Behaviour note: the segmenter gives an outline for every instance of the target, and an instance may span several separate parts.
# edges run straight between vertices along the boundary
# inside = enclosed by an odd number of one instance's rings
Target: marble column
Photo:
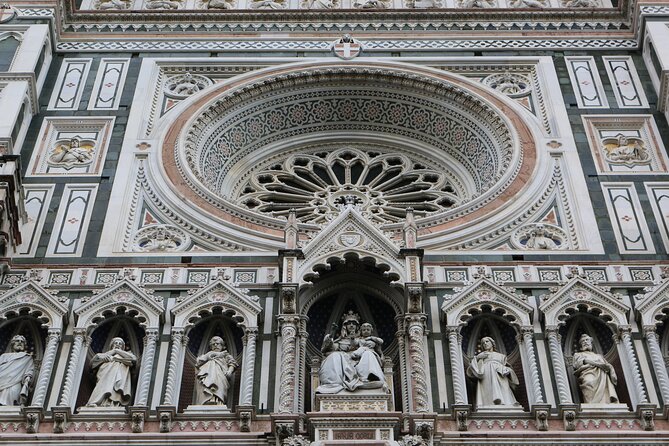
[[[177,391],[176,393],[178,375],[179,370],[178,369],[181,365],[180,359],[182,355],[182,350],[188,341],[188,337],[184,335],[184,329],[172,329],[171,338],[171,346],[168,371],[166,381],[164,398],[163,399],[163,405],[168,406],[176,406],[177,400],[176,402]]]
[[[147,329],[145,333],[144,342],[144,348],[140,370],[140,376],[137,387],[137,396],[135,400],[135,406],[146,406],[148,402],[148,398],[151,382],[151,378],[153,374],[153,366],[155,355],[156,343],[158,336],[158,329]]]
[[[526,354],[531,378],[531,382],[534,399],[533,403],[545,403],[545,399],[541,384],[533,340],[533,327],[521,327],[521,338]]]
[[[43,406],[49,384],[60,339],[61,329],[49,329],[48,331],[47,342],[36,383],[35,390],[32,401],[32,406]]]
[[[617,341],[621,344],[625,355],[625,360],[628,365],[628,369],[631,373],[635,389],[633,389],[638,399],[637,403],[649,403],[648,398],[643,383],[638,363],[633,349],[630,326],[620,326],[618,329]]]
[[[405,321],[401,314],[400,316],[396,316],[397,330],[395,334],[395,337],[398,343],[399,350],[400,374],[400,381],[402,397],[402,411],[406,413],[410,411],[409,405],[408,380],[407,375],[408,373],[406,357],[406,348]]]
[[[659,343],[658,336],[656,332],[657,327],[655,325],[643,326],[643,332],[646,339],[652,363],[658,383],[660,389],[660,393],[665,406],[669,405],[669,377],[666,366]]]
[[[446,328],[448,334],[449,344],[449,352],[452,372],[455,404],[458,405],[464,405],[468,404],[464,367],[461,344],[460,328],[456,326],[450,326]]]
[[[258,332],[258,328],[245,328],[243,363],[242,372],[242,378],[240,400],[240,405],[249,406],[252,404],[254,373],[256,352],[256,345]]]
[[[280,325],[281,341],[281,347],[282,357],[280,367],[279,395],[278,412],[286,414],[294,413],[295,409],[296,379],[296,356],[297,345],[296,347],[299,317],[294,315],[282,315],[277,317]]]
[[[87,330],[84,328],[76,328],[73,333],[74,339],[67,368],[65,380],[59,402],[59,406],[70,406],[75,402],[71,400],[75,397],[72,393],[75,386],[75,380],[80,373],[82,358],[82,351],[87,344],[88,340],[87,335]]]
[[[569,383],[567,375],[560,337],[557,326],[548,326],[545,331],[548,339],[549,349],[557,386],[559,398],[559,404],[564,405],[573,404]]]
[[[424,339],[426,315],[422,314],[412,314],[405,317],[408,340],[410,367],[412,406],[414,412],[430,412],[428,384],[427,386],[427,374],[425,368],[425,356]]]

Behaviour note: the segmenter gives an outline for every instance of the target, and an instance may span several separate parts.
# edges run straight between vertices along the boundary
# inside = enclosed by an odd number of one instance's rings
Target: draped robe
[[[501,406],[519,406],[510,386],[516,386],[519,382],[514,372],[506,363],[506,356],[501,353],[493,351],[479,353],[472,361],[467,371],[468,376],[478,379],[477,380],[476,403],[478,407]]]
[[[34,364],[32,355],[24,351],[19,352],[11,352],[0,355],[0,406],[15,406],[20,404],[20,398],[22,395],[27,398],[27,387],[24,388],[23,381],[26,376],[33,376],[34,370]]]
[[[611,365],[599,354],[588,350],[575,353],[573,357],[573,364],[575,371],[583,397],[583,402],[594,404],[610,404],[619,402],[614,383],[616,378]]]

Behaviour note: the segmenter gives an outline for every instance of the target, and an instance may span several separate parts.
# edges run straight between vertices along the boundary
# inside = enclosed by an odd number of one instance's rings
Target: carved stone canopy
[[[577,276],[551,294],[543,296],[539,309],[544,314],[546,326],[557,326],[565,324],[569,318],[580,311],[586,311],[599,317],[614,328],[628,324],[628,317],[629,307],[617,296],[598,286],[592,284]]]
[[[129,280],[125,279],[98,293],[82,304],[74,310],[77,320],[76,327],[90,329],[104,320],[110,315],[117,314],[125,314],[132,317],[138,321],[139,325],[145,328],[157,329],[163,317],[164,311],[162,299],[152,296]]]
[[[0,322],[12,315],[17,315],[25,311],[36,318],[43,326],[52,329],[60,329],[63,327],[64,317],[67,313],[67,308],[52,295],[38,284],[32,281],[27,281],[14,288],[7,291],[0,296]]]
[[[447,296],[441,308],[446,317],[446,324],[453,327],[465,324],[476,314],[488,310],[507,319],[512,326],[519,327],[526,327],[532,324],[531,316],[534,308],[527,302],[527,297],[513,292],[498,285],[486,278],[480,278],[469,286],[456,290],[455,294]]]
[[[636,296],[637,302],[636,309],[641,318],[642,324],[644,327],[656,325],[660,324],[666,317],[669,310],[669,280],[665,280],[651,288],[647,289],[645,294],[640,294]]]
[[[189,329],[200,319],[212,313],[214,309],[219,308],[225,313],[230,315],[240,326],[248,328],[256,328],[258,323],[258,315],[262,310],[256,296],[251,296],[223,280],[219,279],[179,302],[172,310],[174,328]]]

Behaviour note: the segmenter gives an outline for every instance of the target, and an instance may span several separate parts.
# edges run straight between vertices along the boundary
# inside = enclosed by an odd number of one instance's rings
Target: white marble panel
[[[66,111],[67,110],[77,110],[79,106],[81,98],[89,72],[92,61],[92,59],[74,58],[69,58],[63,60],[50,101],[48,106],[48,110]]]
[[[665,247],[665,251],[669,252],[669,182],[653,182],[651,183],[644,183],[648,196],[658,227],[661,236]]]
[[[69,184],[65,186],[47,251],[47,257],[64,256],[81,256],[98,186],[97,184]]]
[[[602,183],[602,187],[609,214],[618,246],[621,254],[642,253],[655,253],[649,230],[633,183]]]
[[[572,87],[574,91],[579,108],[608,108],[609,106],[597,68],[594,58],[590,56],[578,57],[564,57],[567,65]]]
[[[114,110],[118,109],[126,77],[130,59],[105,58],[101,60],[97,73],[92,95],[88,105],[88,110]]]
[[[631,56],[602,56],[616,99],[619,108],[648,108],[649,106]]]
[[[31,184],[24,186],[25,196],[25,208],[27,216],[27,220],[21,229],[22,243],[19,247],[16,257],[33,257],[37,249],[44,224],[55,185],[37,185]]]

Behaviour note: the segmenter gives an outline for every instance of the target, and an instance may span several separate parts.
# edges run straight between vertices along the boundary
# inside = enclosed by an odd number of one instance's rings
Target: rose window
[[[383,153],[376,148],[370,149],[346,147],[333,150],[322,150],[291,155],[281,162],[261,167],[252,172],[251,177],[242,189],[237,201],[250,210],[274,216],[286,216],[290,209],[294,209],[299,220],[303,222],[321,223],[337,215],[342,206],[348,203],[354,204],[374,220],[384,224],[403,221],[407,208],[413,208],[417,215],[428,215],[446,210],[458,204],[462,198],[462,192],[457,190],[450,179],[445,166],[439,166],[397,151]]]

